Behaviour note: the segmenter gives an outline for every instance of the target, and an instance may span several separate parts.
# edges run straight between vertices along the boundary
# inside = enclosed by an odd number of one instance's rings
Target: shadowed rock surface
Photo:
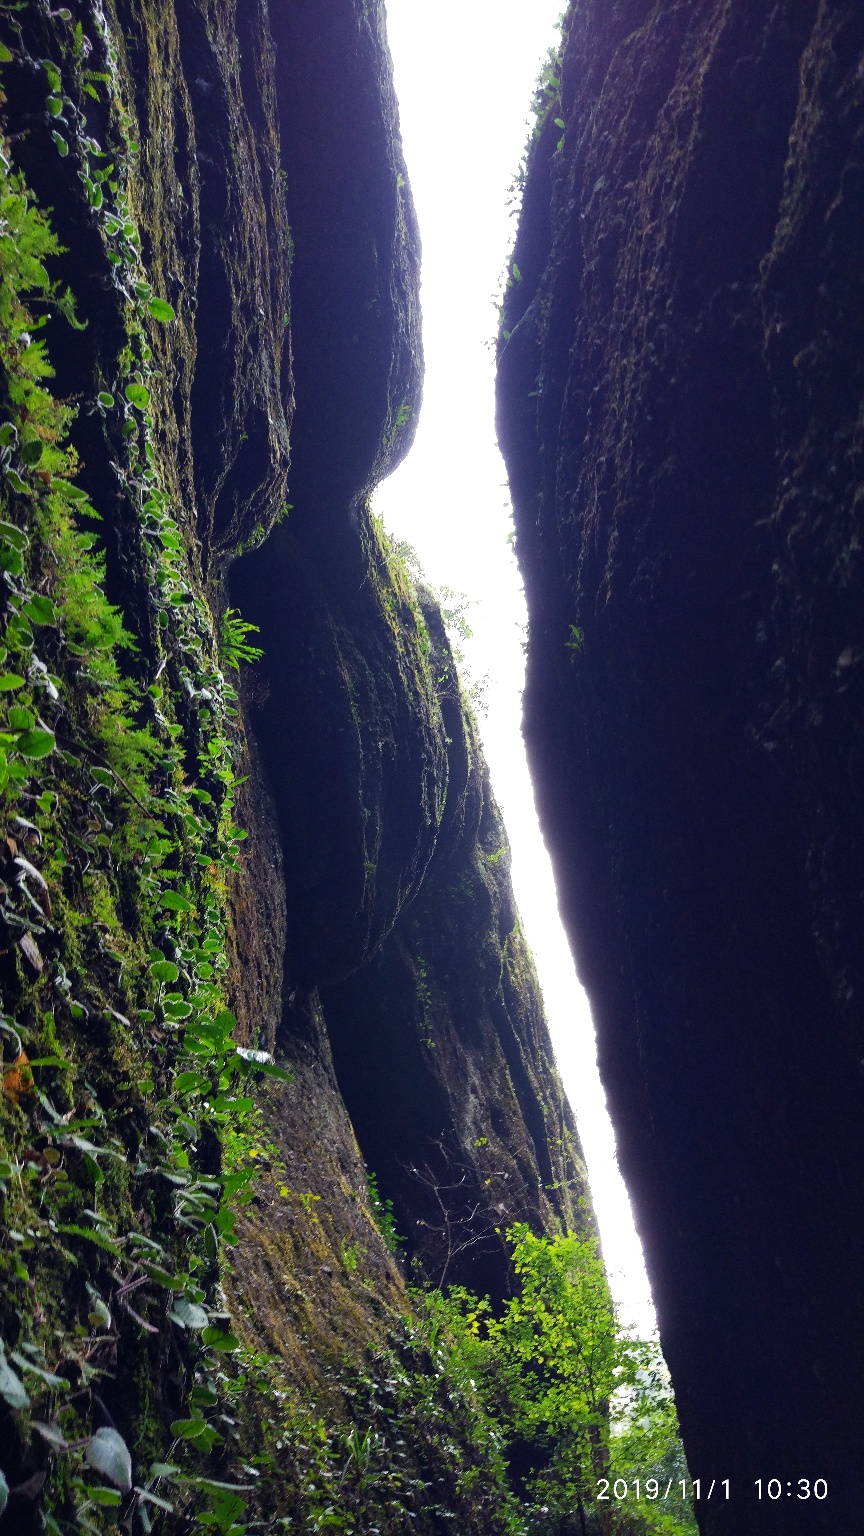
[[[864,1109],[861,1066],[864,965],[864,613],[861,540],[862,384],[861,238],[864,233],[864,17],[856,4],[579,3],[566,17],[559,85],[550,83],[533,143],[499,353],[499,432],[509,471],[531,617],[525,733],[567,924],[598,1025],[601,1067],[647,1258],[693,1477],[733,1480],[730,1503],[697,1506],[706,1533],[854,1530],[861,1518],[855,1466],[864,1360]],[[828,1501],[795,1503],[798,1477],[827,1477]],[[753,1479],[781,1478],[781,1505],[758,1504]]]
[[[457,1278],[501,1298],[511,1283],[504,1231],[519,1219],[548,1234],[593,1225],[577,1137],[554,1066],[536,978],[513,905],[507,842],[435,600],[415,585],[369,508],[368,493],[411,443],[420,396],[418,239],[402,155],[381,0],[92,0],[34,1],[0,16],[3,291],[0,304],[0,533],[3,658],[3,740],[13,755],[30,738],[33,757],[0,766],[3,855],[0,889],[0,1197],[27,1229],[0,1248],[0,1456],[9,1536],[70,1528],[94,1490],[72,1479],[96,1430],[118,1434],[135,1479],[173,1479],[170,1500],[138,1490],[122,1517],[149,1532],[148,1499],[168,1531],[273,1523],[312,1531],[346,1505],[345,1527],[496,1536],[513,1527],[503,1465],[422,1334],[385,1218],[387,1200],[426,1278]],[[260,629],[264,662],[240,667],[229,603]],[[46,255],[22,274],[9,259],[9,209]],[[5,1049],[26,1039],[41,1095]],[[29,1395],[4,1358],[20,1342],[29,1382]],[[46,379],[36,427],[20,405]],[[33,346],[29,301],[51,320]],[[51,217],[61,248],[55,251],[30,196]],[[110,1524],[122,1494],[97,1487]]]

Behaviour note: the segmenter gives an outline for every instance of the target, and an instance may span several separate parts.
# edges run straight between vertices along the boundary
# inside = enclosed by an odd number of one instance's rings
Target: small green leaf
[[[184,1001],[177,1001],[165,1000],[163,1005],[166,1016],[171,1022],[179,1022],[191,1016],[193,1010],[191,1006]]]
[[[206,1328],[209,1322],[208,1314],[203,1307],[184,1298],[180,1298],[174,1305],[169,1316],[183,1327],[196,1331],[200,1331]]]
[[[97,1430],[85,1449],[85,1458],[89,1466],[124,1492],[130,1492],[132,1485],[132,1466],[130,1452],[124,1440],[115,1429],[104,1427]]]
[[[83,1491],[92,1502],[100,1506],[116,1507],[122,1504],[122,1495],[119,1491],[99,1486],[92,1486],[81,1483],[79,1485]]]
[[[238,1338],[230,1332],[214,1325],[203,1330],[201,1337],[203,1342],[210,1347],[221,1352],[233,1352],[240,1347]]]
[[[187,1275],[180,1276],[172,1275],[160,1267],[145,1262],[142,1267],[150,1280],[166,1289],[177,1291],[183,1291],[189,1283]]]
[[[69,146],[67,142],[55,129],[52,133],[52,138],[60,156],[65,158],[69,153]]]
[[[105,391],[100,391],[97,396],[98,404],[104,409],[111,409],[114,405],[114,396]]]
[[[140,409],[145,410],[149,404],[150,398],[149,390],[143,385],[139,383],[131,383],[126,386],[125,393],[126,398],[134,405]]]
[[[293,1070],[280,1067],[274,1063],[264,1063],[262,1064],[257,1064],[252,1070],[273,1078],[278,1080],[292,1082],[296,1076]]]
[[[63,108],[63,100],[58,96],[49,96],[46,101],[46,105],[47,109],[51,115],[57,117],[61,115]]]
[[[148,309],[151,315],[155,319],[161,323],[167,323],[175,319],[175,312],[171,304],[164,300],[152,296],[148,303]]]
[[[91,1303],[91,1308],[88,1314],[88,1320],[93,1328],[110,1328],[112,1324],[112,1319],[110,1311],[104,1301],[99,1297],[94,1297]]]
[[[53,1389],[69,1390],[69,1383],[67,1379],[56,1375],[38,1366],[21,1353],[13,1350],[10,1354],[10,1358],[17,1364],[22,1371],[32,1373],[41,1379],[45,1384]]]
[[[0,675],[0,691],[5,692],[15,691],[24,685],[24,678],[16,674],[10,673],[8,674]]]
[[[202,1416],[189,1419],[181,1419],[172,1422],[170,1427],[172,1436],[179,1438],[194,1439],[199,1437],[208,1427]]]
[[[16,741],[16,750],[24,757],[30,759],[38,759],[48,756],[55,748],[55,739],[53,733],[43,730],[34,729],[23,731]]]
[[[50,598],[41,595],[35,594],[24,607],[23,611],[30,619],[34,623],[38,625],[57,625],[57,615],[53,603]]]
[[[179,1073],[174,1084],[177,1091],[182,1094],[194,1091],[207,1091],[210,1087],[210,1080],[202,1074],[191,1071]]]
[[[5,470],[5,474],[8,482],[13,491],[19,494],[30,494],[30,490],[26,483],[15,470],[7,466]]]
[[[149,1502],[161,1509],[172,1514],[174,1513],[174,1506],[167,1500],[161,1496],[147,1489],[142,1489],[138,1491],[138,1500]]]
[[[0,539],[19,551],[25,550],[29,544],[29,539],[26,533],[15,525],[4,521],[0,521]]]
[[[232,1112],[237,1115],[245,1115],[254,1107],[254,1101],[249,1097],[237,1097],[219,1093],[212,1101],[212,1109],[218,1113],[227,1113]]]
[[[0,43],[0,62],[8,62],[12,60],[13,54],[5,44]]]
[[[75,1224],[64,1224],[58,1223],[58,1231],[63,1233],[90,1241],[118,1259],[121,1255],[121,1251],[116,1244],[94,1229],[87,1229]],[[93,1159],[88,1157],[87,1161],[93,1164],[93,1168],[98,1169],[98,1166]]]
[[[68,1449],[68,1443],[63,1433],[56,1424],[48,1424],[35,1420],[31,1420],[31,1427],[54,1449],[64,1451]]]
[[[178,893],[173,891],[168,891],[163,893],[160,899],[162,906],[170,910],[183,913],[188,912],[193,910],[191,903]]]
[[[254,1180],[257,1176],[257,1171],[253,1166],[226,1177],[223,1182],[223,1198],[227,1200],[232,1198],[238,1191]]]
[[[29,1397],[21,1381],[8,1364],[4,1353],[0,1347],[0,1394],[11,1408],[18,1410],[29,1407]]]
[[[160,983],[173,982],[177,981],[179,976],[179,967],[173,962],[163,960],[152,963],[150,967],[150,972]]]
[[[42,457],[44,450],[44,445],[41,439],[37,438],[31,438],[23,443],[21,449],[21,455],[24,463],[31,467],[39,463]]]

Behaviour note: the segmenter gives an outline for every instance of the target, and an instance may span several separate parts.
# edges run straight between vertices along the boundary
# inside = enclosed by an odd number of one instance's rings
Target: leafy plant
[[[92,1532],[131,1493],[130,1515],[147,1536],[152,1510],[173,1510],[159,1486],[172,1480],[187,1517],[194,1517],[194,1488],[212,1505],[198,1511],[199,1522],[237,1531],[244,1504],[242,1485],[212,1484],[200,1474],[200,1458],[225,1442],[213,1421],[223,1364],[240,1346],[221,1307],[220,1269],[255,1170],[243,1124],[252,1113],[249,1079],[288,1076],[265,1052],[238,1048],[224,1000],[226,877],[237,870],[244,832],[233,823],[232,691],[220,671],[216,626],[197,584],[176,516],[155,466],[149,326],[171,322],[172,307],[155,298],[141,271],[138,238],[124,191],[124,168],[110,164],[67,103],[85,49],[77,23],[64,62],[43,61],[52,120],[79,125],[52,140],[60,157],[76,152],[86,193],[117,279],[125,338],[112,388],[97,391],[93,404],[114,432],[114,467],[130,537],[129,578],[147,593],[145,629],[133,629],[106,596],[98,512],[77,482],[78,459],[69,439],[75,408],[55,398],[40,306],[55,309],[80,330],[72,294],[52,282],[45,263],[61,251],[58,238],[0,145],[0,565],[5,575],[0,620],[0,805],[5,837],[0,917],[11,940],[0,1019],[0,1198],[8,1240],[0,1257],[0,1307],[15,1348],[0,1348],[0,1395],[11,1410],[17,1446],[38,1435],[54,1459],[44,1489],[46,1530],[57,1536],[60,1520]],[[173,1333],[179,1416],[166,1424],[136,1395],[135,1460],[172,1434],[178,1462],[155,1461],[143,1486],[133,1488],[134,1463],[120,1431],[90,1424],[92,1383],[109,1393],[120,1339],[126,1371],[146,1373],[148,1339],[163,1330]],[[208,1136],[221,1145],[218,1176],[207,1171],[199,1150]],[[243,624],[232,636],[251,656]],[[156,670],[140,664],[143,638]]]
[[[367,1169],[366,1174],[367,1192],[375,1223],[384,1240],[385,1246],[391,1254],[397,1255],[406,1240],[396,1232],[392,1199],[382,1200],[379,1193],[377,1175]]]
[[[264,653],[262,649],[248,643],[247,636],[252,633],[259,633],[259,626],[243,619],[237,610],[228,608],[223,615],[220,627],[220,652],[224,664],[230,668],[238,668],[241,663],[251,664],[260,659]]]
[[[460,1288],[417,1296],[432,1336],[446,1350],[450,1372],[467,1390],[476,1385],[478,1405],[502,1440],[505,1455],[516,1453],[512,1486],[523,1502],[530,1530],[549,1534],[566,1531],[575,1511],[585,1531],[598,1516],[598,1479],[658,1477],[667,1468],[665,1483],[687,1475],[672,1397],[656,1344],[636,1341],[618,1325],[596,1239],[571,1233],[551,1239],[534,1235],[523,1223],[508,1232],[519,1289],[497,1316],[489,1303]],[[696,1536],[690,1507],[675,1497],[660,1501],[642,1500],[637,1511],[627,1510],[626,1532],[666,1531],[671,1536]]]

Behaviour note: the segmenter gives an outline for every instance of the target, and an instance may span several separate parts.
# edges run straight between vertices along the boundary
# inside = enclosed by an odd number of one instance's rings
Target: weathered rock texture
[[[369,491],[409,446],[420,395],[418,237],[403,165],[382,0],[78,0],[58,9],[36,0],[3,18],[3,143],[63,242],[49,276],[75,293],[81,328],[46,332],[57,396],[72,403],[70,473],[91,497],[106,548],[108,597],[121,608],[135,644],[123,657],[135,710],[177,753],[161,760],[152,738],[146,792],[173,826],[198,827],[188,802],[225,808],[212,751],[224,724],[222,667],[238,682],[223,630],[221,656],[214,637],[230,597],[260,629],[266,659],[240,677],[235,737],[241,841],[220,825],[219,861],[200,851],[165,877],[228,886],[227,982],[240,1045],[273,1051],[296,1075],[263,1091],[243,1154],[209,1120],[199,1136],[180,1094],[204,1092],[200,1074],[186,1073],[174,1105],[168,1080],[147,1025],[174,1030],[193,1010],[177,993],[164,1019],[165,954],[191,964],[168,925],[217,911],[193,884],[194,903],[171,887],[154,916],[118,899],[114,952],[130,991],[71,1014],[91,1055],[107,1018],[137,1034],[138,1059],[97,1053],[96,1067],[107,1103],[128,1092],[120,1120],[133,1165],[148,1135],[175,1144],[147,1119],[156,1076],[187,1135],[163,1188],[185,1188],[190,1166],[212,1192],[235,1153],[263,1170],[236,1213],[238,1244],[214,1198],[191,1223],[177,1213],[177,1264],[184,1275],[183,1244],[208,1271],[208,1307],[256,1352],[244,1399],[211,1446],[210,1472],[235,1475],[232,1455],[268,1467],[254,1506],[268,1522],[322,1519],[313,1464],[322,1434],[336,1461],[354,1411],[369,1455],[390,1436],[416,1529],[490,1536],[503,1528],[502,1493],[472,1465],[472,1427],[438,1403],[434,1362],[421,1392],[400,1372],[400,1424],[376,1397],[375,1349],[405,1345],[406,1271],[367,1188],[366,1160],[423,1274],[503,1294],[510,1283],[504,1231],[516,1219],[548,1232],[591,1223],[577,1141],[551,1055],[536,978],[513,905],[507,843],[435,601],[417,590],[369,509]],[[137,1294],[159,1322],[116,1308],[117,1352],[100,1376],[96,1411],[126,1435],[137,1465],[186,1434],[173,1429],[202,1385],[184,1320]],[[35,1531],[49,1442],[21,1428],[4,1395],[0,1465],[16,1488],[15,1531]],[[66,1253],[72,1285],[47,1257],[37,1275],[72,1341],[86,1337],[86,1268]],[[52,1321],[31,1281],[29,1321],[10,1287],[0,1287],[0,1334],[11,1342]],[[32,513],[37,493],[4,462],[3,508]],[[74,984],[94,998],[105,978],[74,951]],[[217,975],[221,937],[202,950],[191,927],[201,981]],[[35,1013],[30,975],[2,1003]],[[106,889],[124,888],[105,832]],[[172,568],[144,557],[148,538],[171,550]],[[96,762],[83,695],[80,752]],[[94,946],[107,923],[72,913]],[[221,1010],[217,982],[195,1008]],[[221,1027],[209,1016],[196,1064]],[[259,1413],[262,1370],[274,1416]],[[30,1134],[16,1097],[15,1136]]]
[[[536,1230],[572,1229],[591,1220],[577,1208],[587,1189],[572,1117],[554,1068],[533,962],[524,940],[511,889],[509,846],[470,716],[466,713],[437,605],[426,599],[424,607],[447,742],[446,800],[438,839],[417,898],[406,904],[380,951],[361,970],[321,993],[338,1080],[362,1148],[394,1204],[397,1224],[429,1284],[462,1283],[498,1297],[509,1292],[511,1276],[501,1235],[514,1220],[529,1221]]]
[[[560,82],[530,151],[514,278],[505,301],[499,375],[499,430],[511,478],[531,622],[525,725],[545,831],[553,850],[564,912],[598,1024],[602,1070],[647,1257],[693,1476],[732,1480],[732,1499],[700,1507],[705,1532],[852,1531],[861,1518],[854,1469],[864,1371],[864,1096],[862,1092],[864,661],[861,520],[862,289],[859,257],[864,226],[864,14],[853,4],[638,1],[609,5],[577,0],[565,20]],[[828,1501],[797,1503],[797,1478],[827,1477]],[[781,1478],[780,1506],[756,1501],[753,1479]]]

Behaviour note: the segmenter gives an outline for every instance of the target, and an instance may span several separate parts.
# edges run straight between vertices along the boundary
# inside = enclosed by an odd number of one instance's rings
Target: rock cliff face
[[[547,1231],[590,1222],[578,1144],[552,1060],[539,993],[510,892],[507,843],[435,601],[414,585],[368,507],[368,492],[410,443],[420,396],[417,231],[404,170],[381,0],[79,0],[57,9],[39,0],[1,16],[3,142],[0,199],[2,682],[0,945],[0,1195],[11,1238],[0,1259],[0,1468],[13,1491],[4,1519],[12,1532],[75,1519],[198,1521],[236,1535],[250,1518],[320,1530],[329,1498],[387,1529],[501,1531],[503,1483],[409,1327],[408,1266],[503,1296],[510,1282],[503,1232],[516,1219]],[[94,1493],[81,1457],[96,1430],[132,1450],[134,1495],[125,1463]],[[387,1445],[401,1470],[372,1497],[368,1460]],[[247,667],[250,622],[259,626],[264,661]]]
[[[864,654],[861,503],[862,310],[859,254],[864,223],[864,16],[851,3],[575,2],[565,20],[560,68],[542,91],[499,350],[499,429],[515,499],[519,550],[531,614],[526,736],[568,926],[598,1024],[602,1070],[647,1257],[693,1477],[732,1479],[731,1501],[700,1506],[705,1532],[851,1531],[861,1514],[853,1467],[862,1375],[864,1136],[862,1089]],[[829,1500],[796,1504],[797,1478],[827,1477]],[[755,1498],[754,1479],[781,1478],[781,1513]]]

